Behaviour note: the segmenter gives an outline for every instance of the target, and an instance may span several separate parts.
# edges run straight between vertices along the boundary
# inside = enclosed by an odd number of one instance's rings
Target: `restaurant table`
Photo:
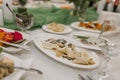
[[[41,70],[43,72],[42,79],[43,80],[81,80],[78,77],[78,75],[79,73],[83,75],[83,76],[88,75],[89,75],[91,71],[99,69],[97,68],[93,69],[89,69],[75,68],[71,67],[56,61],[56,60],[53,59],[46,55],[37,48],[34,44],[35,43],[31,43],[30,48],[31,50],[28,52],[20,52],[19,56],[18,54],[14,55],[15,56],[16,56],[22,59],[27,59],[32,58],[34,59],[33,63],[31,67]],[[120,61],[120,56],[115,56],[111,57],[110,63],[112,66],[110,70],[111,73],[113,74],[114,80],[119,80],[120,78],[119,73],[120,75],[120,64],[119,59]],[[107,36],[104,37],[106,37],[110,40],[113,41],[120,49],[120,32],[118,32],[118,33]],[[45,33],[47,32],[45,32],[41,29],[38,29],[30,31],[30,36],[29,34],[30,38],[31,38],[37,34]],[[100,58],[101,64],[104,61],[103,56],[101,54],[97,53],[97,54]],[[68,34],[64,34],[63,36],[68,36],[77,30],[73,30],[72,33]],[[11,55],[13,55],[12,53]]]
[[[31,48],[30,52],[21,52],[21,54],[17,55],[16,53],[16,56],[23,59],[27,59],[32,58],[34,59],[33,64],[33,66],[31,67],[41,70],[43,73],[42,80],[81,80],[78,77],[78,75],[79,73],[83,75],[83,76],[88,75],[89,75],[91,71],[98,69],[99,68],[91,69],[82,69],[82,68],[80,69],[71,67],[56,61],[56,60],[53,59],[46,55],[42,52],[33,44],[31,44],[30,47]],[[119,80],[120,78],[119,73],[120,75],[120,64],[119,59],[120,61],[120,56],[113,56],[112,58],[111,56],[110,65],[112,66],[110,70],[110,71],[112,74],[114,78],[114,80]],[[107,38],[117,44],[120,49],[120,32],[118,32],[118,33],[110,35],[111,36],[107,36]],[[35,29],[37,30],[30,31],[30,37],[35,36],[36,34],[38,35],[42,33],[47,33],[45,32],[41,29]],[[100,58],[101,64],[103,61],[104,60],[102,55],[98,53],[97,54]],[[65,34],[62,36],[68,36],[73,33],[69,33],[71,34]],[[77,31],[75,30],[71,31],[73,32]]]

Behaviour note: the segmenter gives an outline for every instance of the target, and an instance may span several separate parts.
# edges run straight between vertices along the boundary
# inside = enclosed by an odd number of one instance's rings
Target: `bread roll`
[[[14,65],[14,64],[12,60],[7,58],[8,57],[4,57],[1,61],[2,63],[11,68],[7,68],[9,73],[15,72],[14,71],[14,67],[13,69]]]

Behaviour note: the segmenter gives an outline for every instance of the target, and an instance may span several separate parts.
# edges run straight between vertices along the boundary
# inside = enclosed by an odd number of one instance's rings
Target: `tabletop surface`
[[[34,58],[33,65],[34,65],[33,67],[43,71],[44,75],[43,73],[43,80],[79,80],[78,78],[78,74],[81,73],[83,75],[89,75],[91,71],[95,70],[98,68],[94,69],[87,70],[85,69],[79,69],[67,66],[63,64],[58,62],[46,55],[42,52],[33,44],[30,46],[31,50],[32,51],[25,53],[20,54],[22,55],[15,55],[18,57],[25,59],[30,58]],[[111,58],[110,63],[112,67],[111,66],[110,71],[112,72],[112,76],[113,75],[115,80],[119,80],[120,76],[119,77],[120,72],[119,67],[120,67],[120,63],[119,62],[120,56],[114,56],[112,57]],[[120,32],[117,33],[109,36],[105,36],[109,39],[117,44],[120,49],[120,41],[119,43],[120,37],[119,39],[120,35]],[[29,36],[35,36],[35,34],[47,33],[40,29],[36,29],[38,30],[31,31],[30,33],[31,35]],[[101,64],[103,60],[103,56],[100,54],[98,54],[99,58],[100,56]],[[73,33],[71,33],[69,34],[64,35],[62,36],[67,36],[71,34]],[[75,32],[75,30],[72,31]]]
[[[85,75],[89,75],[91,71],[96,70],[99,68],[93,69],[79,69],[68,66],[58,62],[46,55],[37,48],[34,44],[33,42],[30,46],[31,50],[28,52],[20,52],[19,56],[18,54],[14,55],[22,59],[27,59],[32,58],[34,59],[33,64],[33,66],[31,67],[41,70],[43,73],[42,80],[79,80],[78,75],[79,73],[85,76]],[[119,63],[120,56],[112,56],[110,61],[111,67],[110,71],[114,77],[114,80],[119,80],[120,76],[119,77],[120,71],[120,61]],[[110,36],[104,36],[107,38],[112,41],[120,48],[120,31],[114,34],[108,35]],[[31,33],[30,37],[35,36],[36,34],[47,33],[41,29],[37,29],[35,30],[30,31],[30,35]],[[101,54],[97,54],[100,58],[101,64],[103,61],[104,60],[102,55]],[[73,33],[62,35],[65,36],[69,36],[71,34]],[[75,32],[77,30],[74,30],[71,32]]]

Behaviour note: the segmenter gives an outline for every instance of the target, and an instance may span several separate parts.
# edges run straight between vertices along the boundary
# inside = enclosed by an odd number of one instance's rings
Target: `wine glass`
[[[104,61],[99,69],[91,72],[91,76],[96,80],[114,80],[112,75],[110,71],[109,73],[110,70],[109,70],[111,66],[109,65],[108,64],[111,58],[111,56],[116,55],[120,55],[118,54],[119,52],[118,48],[114,43],[110,42],[109,42],[105,40],[105,45],[100,48],[102,49],[101,52],[104,56],[105,60]]]
[[[27,30],[31,28],[33,26],[34,22],[34,17],[35,16],[31,15],[28,17],[24,17],[20,18],[22,17],[17,17],[17,15],[15,21],[18,28],[21,29],[22,32],[28,33]]]

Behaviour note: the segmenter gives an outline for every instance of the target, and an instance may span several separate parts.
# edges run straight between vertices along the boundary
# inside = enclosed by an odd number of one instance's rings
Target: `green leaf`
[[[89,37],[85,36],[73,35],[74,36],[78,38],[85,39],[89,39]]]
[[[0,53],[1,53],[3,49],[0,47]]]

